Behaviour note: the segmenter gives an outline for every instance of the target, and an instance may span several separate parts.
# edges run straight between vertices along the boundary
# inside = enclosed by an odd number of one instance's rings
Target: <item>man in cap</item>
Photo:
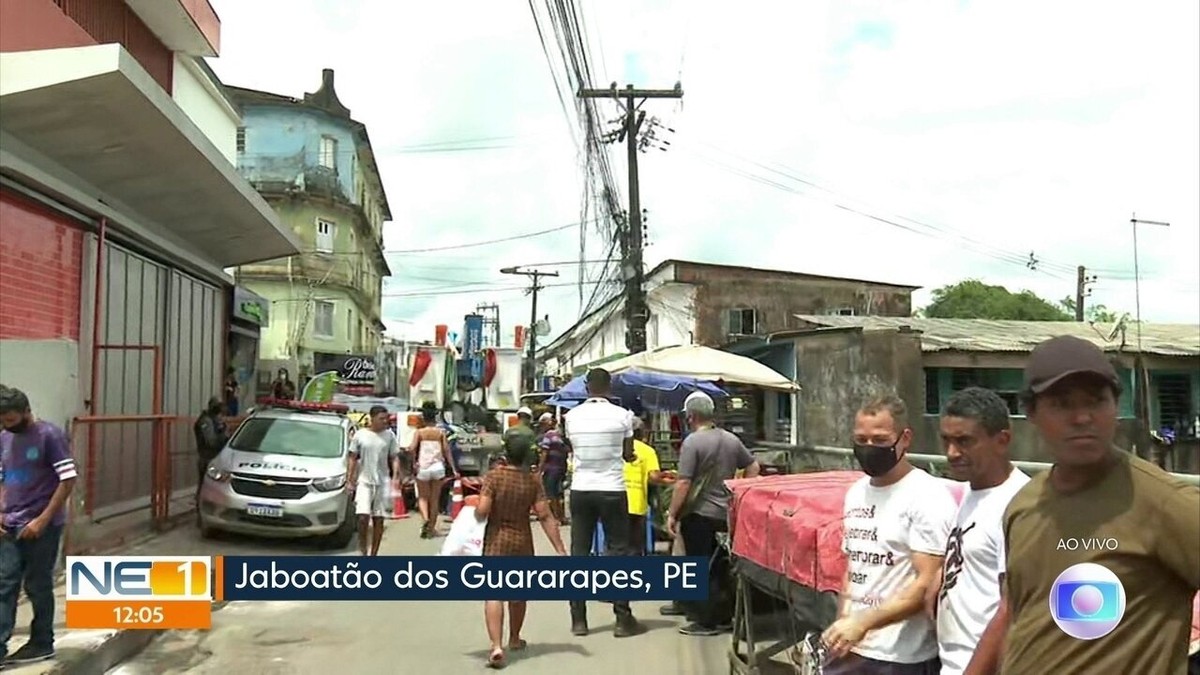
[[[537,436],[532,425],[532,412],[530,408],[522,406],[517,412],[517,423],[506,430],[503,436],[503,443],[506,450],[519,446],[523,450],[515,456],[524,456],[537,457]],[[524,467],[528,469],[533,467]]]
[[[684,440],[680,451],[678,475],[667,516],[667,527],[672,535],[681,534],[686,555],[703,557],[712,560],[719,547],[716,534],[728,531],[728,513],[730,493],[724,481],[734,478],[738,470],[744,470],[746,477],[756,477],[760,471],[760,466],[738,437],[730,432],[715,425],[715,405],[711,397],[702,392],[694,392],[685,399],[684,409],[691,432]],[[720,555],[714,560],[710,570],[710,590],[708,599],[694,605],[692,609],[692,622],[680,628],[680,633],[693,636],[715,636],[733,619],[729,600],[728,567],[726,556]]]
[[[629,555],[628,507],[623,465],[636,459],[633,448],[633,412],[609,401],[612,385],[611,374],[602,368],[590,370],[586,379],[589,398],[565,415],[565,429],[572,446],[574,461],[573,483],[569,505],[572,523],[571,556],[590,556],[597,525],[602,526],[609,555]],[[616,618],[614,637],[628,637],[643,632],[643,628],[634,618],[628,601],[613,601],[612,605]],[[585,602],[571,601],[572,634],[582,636],[589,634]]]
[[[1003,673],[1182,673],[1186,668],[1192,598],[1200,587],[1200,489],[1184,484],[1153,464],[1115,446],[1121,380],[1109,359],[1091,341],[1063,335],[1041,343],[1026,364],[1022,403],[1053,461],[1052,469],[1035,476],[1010,502],[1003,520],[1007,564],[999,610],[990,623],[966,672],[970,674]]]

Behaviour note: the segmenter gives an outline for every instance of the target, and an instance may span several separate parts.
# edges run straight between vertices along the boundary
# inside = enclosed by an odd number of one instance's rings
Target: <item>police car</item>
[[[199,494],[199,519],[202,536],[209,537],[215,530],[278,538],[321,537],[332,549],[348,547],[356,533],[355,505],[346,485],[349,445],[356,426],[347,416],[348,407],[336,404],[318,404],[293,401],[269,401],[249,414],[217,457],[210,462]]]

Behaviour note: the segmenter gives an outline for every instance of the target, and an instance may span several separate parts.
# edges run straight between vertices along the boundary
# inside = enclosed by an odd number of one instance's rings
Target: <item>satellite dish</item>
[[[537,336],[542,337],[550,334],[551,328],[547,320],[543,319],[544,320],[539,320],[534,324],[533,331]]]

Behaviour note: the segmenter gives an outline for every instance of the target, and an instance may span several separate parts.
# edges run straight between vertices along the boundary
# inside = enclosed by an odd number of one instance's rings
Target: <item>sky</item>
[[[1076,265],[1097,276],[1087,302],[1136,315],[1132,217],[1170,223],[1138,226],[1141,315],[1145,321],[1200,323],[1200,3],[1162,0],[1134,3],[937,0],[839,1],[575,0],[589,43],[596,86],[683,87],[683,99],[646,102],[662,143],[639,156],[641,203],[647,214],[646,267],[674,258],[920,285],[913,304],[926,305],[933,289],[971,277],[1054,300],[1074,295]],[[224,83],[298,97],[319,87],[322,68],[335,68],[337,95],[370,133],[393,216],[383,237],[393,276],[385,281],[383,314],[391,336],[431,341],[436,323],[460,332],[464,317],[482,303],[499,304],[504,341],[531,318],[526,278],[500,274],[501,267],[528,266],[559,273],[538,296],[554,336],[575,323],[600,274],[607,249],[595,211],[583,212],[585,177],[580,122],[571,99],[565,110],[554,80],[566,75],[553,37],[544,50],[529,4],[508,2],[400,3],[389,0],[210,0],[222,20],[221,55],[209,61]],[[628,195],[624,146],[608,146],[622,200]],[[598,106],[614,120],[621,112],[610,100]],[[543,30],[550,31],[544,3],[535,1]]]

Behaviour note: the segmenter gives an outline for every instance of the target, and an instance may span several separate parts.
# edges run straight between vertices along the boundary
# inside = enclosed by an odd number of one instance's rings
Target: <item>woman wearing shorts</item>
[[[414,457],[415,478],[418,500],[418,509],[424,521],[421,532],[422,539],[435,537],[437,520],[439,512],[439,501],[443,479],[448,475],[458,475],[445,433],[437,424],[437,407],[431,403],[427,403],[422,406],[423,426],[415,432],[409,451]]]

